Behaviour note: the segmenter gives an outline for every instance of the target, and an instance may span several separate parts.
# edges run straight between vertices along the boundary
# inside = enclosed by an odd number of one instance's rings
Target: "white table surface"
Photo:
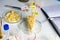
[[[42,25],[41,30],[39,34],[40,37],[38,39],[35,40],[60,40],[60,38],[58,37],[58,35],[55,33],[54,29],[52,27],[48,21],[44,22],[41,25]],[[13,6],[18,6],[18,7],[21,7],[24,6],[24,3],[22,3],[16,0],[0,0],[0,15],[2,17],[2,15],[4,15],[6,13],[6,11],[11,10],[11,8],[6,8],[6,7],[4,7],[4,5],[13,5]],[[40,11],[40,14],[38,16],[37,19],[39,19],[39,21],[46,20],[45,16],[43,15],[43,13]],[[49,5],[49,4],[46,4],[46,5],[44,3],[49,0],[44,1],[44,0],[40,2],[40,5],[43,6],[44,5],[46,6]],[[5,22],[3,20],[4,24],[8,22]],[[39,0],[35,2],[39,2]],[[56,3],[59,4],[59,2]],[[52,1],[51,1],[54,4]],[[45,39],[45,38],[47,38]],[[50,2],[50,1],[49,1]],[[22,4],[22,5],[21,5]],[[51,5],[51,4],[50,4]],[[19,10],[18,10],[19,11]],[[9,24],[9,23],[8,23]],[[47,39],[48,38],[48,39]]]

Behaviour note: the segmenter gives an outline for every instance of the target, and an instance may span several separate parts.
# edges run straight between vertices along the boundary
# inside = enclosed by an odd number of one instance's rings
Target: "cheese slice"
[[[28,27],[28,28],[31,32],[34,26],[35,21],[35,19],[36,21],[35,16],[27,16],[26,19]]]

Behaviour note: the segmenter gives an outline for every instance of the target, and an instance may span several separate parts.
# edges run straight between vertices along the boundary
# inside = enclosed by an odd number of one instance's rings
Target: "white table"
[[[56,34],[54,30],[48,21],[46,21],[41,24],[42,26],[41,30],[39,34],[40,38],[39,36],[39,39],[36,40],[59,40],[60,40],[60,39],[57,34]],[[0,16],[4,15],[6,12],[6,11],[11,10],[11,8],[7,8],[3,6],[5,5],[11,5],[21,7],[25,5],[25,4],[20,2],[16,0],[0,0]],[[39,17],[36,18],[40,20],[38,21],[46,20],[46,19],[42,12],[39,10],[40,12]],[[47,6],[49,6],[49,4],[48,4],[45,5],[46,1],[48,2],[49,3],[51,1],[45,0],[47,1],[44,0],[41,0],[40,4],[42,7]],[[38,1],[40,0],[36,1],[38,3],[40,2]],[[54,4],[52,1],[51,2],[53,3]],[[59,4],[58,2],[57,4]],[[22,4],[22,5],[21,6],[21,4]],[[51,5],[51,4],[50,3],[50,5]],[[19,10],[18,9],[18,11],[19,11]],[[5,23],[6,23],[6,22],[5,21]],[[48,38],[49,39],[47,39],[47,38]]]

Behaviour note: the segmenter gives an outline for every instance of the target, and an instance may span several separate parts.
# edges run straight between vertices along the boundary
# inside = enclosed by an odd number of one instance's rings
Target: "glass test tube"
[[[2,35],[2,27],[1,29],[2,25],[2,18],[0,16],[0,38],[1,40],[3,36]]]

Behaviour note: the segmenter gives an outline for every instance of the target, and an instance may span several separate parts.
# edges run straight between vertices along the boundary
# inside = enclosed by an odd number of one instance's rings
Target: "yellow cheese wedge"
[[[28,28],[31,32],[34,26],[35,20],[35,16],[27,16],[26,19],[28,27]]]

